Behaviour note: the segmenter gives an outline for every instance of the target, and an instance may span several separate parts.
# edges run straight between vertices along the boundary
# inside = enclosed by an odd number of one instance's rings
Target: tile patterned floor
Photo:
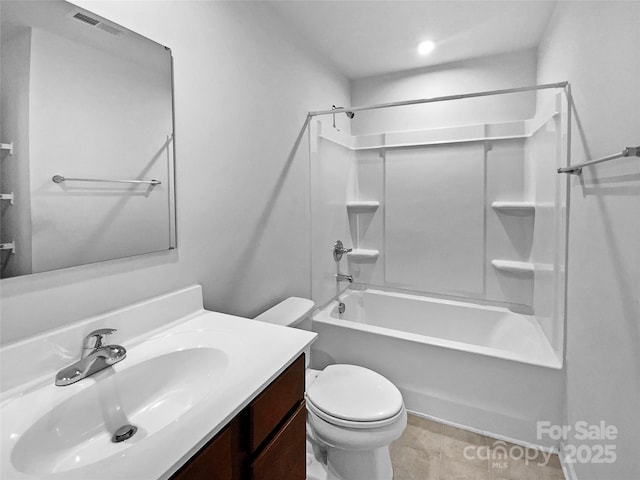
[[[444,425],[413,415],[409,415],[407,428],[401,437],[391,445],[390,449],[394,472],[394,480],[565,480],[563,475],[557,455],[544,454],[530,449],[526,449],[488,437]]]

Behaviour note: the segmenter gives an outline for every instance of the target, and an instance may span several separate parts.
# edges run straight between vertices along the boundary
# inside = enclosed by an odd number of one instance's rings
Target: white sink
[[[191,287],[172,294],[109,313],[81,325],[0,350],[4,372],[16,386],[3,392],[0,401],[0,474],[1,480],[74,480],[126,478],[137,479],[167,479],[212,438],[315,339],[316,334],[203,310],[198,301],[176,308],[176,303],[193,300],[201,290]],[[120,362],[76,383],[61,387],[54,385],[55,372],[78,359],[82,339],[89,331],[105,327],[118,328],[112,342],[127,348],[127,357]],[[166,326],[134,337],[126,337],[126,331],[166,311],[167,306],[183,312],[189,308],[193,312]],[[137,427],[136,434],[124,441],[114,444],[112,437],[117,429],[128,424]],[[37,376],[24,374],[35,370],[34,363],[40,370]]]
[[[228,357],[222,350],[204,347],[187,349],[164,354],[136,364],[117,372],[113,369],[107,369],[91,377],[93,383],[60,403],[42,416],[21,436],[12,453],[11,461],[18,471],[35,474],[49,474],[70,471],[120,453],[125,449],[162,429],[168,424],[177,419],[210,393],[218,377],[228,368]],[[136,426],[137,430],[133,437],[121,444],[112,443],[111,438],[117,429],[128,424]]]

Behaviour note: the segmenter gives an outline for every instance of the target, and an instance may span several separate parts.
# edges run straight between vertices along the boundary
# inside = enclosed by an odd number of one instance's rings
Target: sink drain
[[[132,437],[137,431],[137,427],[130,425],[124,425],[118,429],[115,433],[112,438],[112,442],[117,443],[122,442]]]

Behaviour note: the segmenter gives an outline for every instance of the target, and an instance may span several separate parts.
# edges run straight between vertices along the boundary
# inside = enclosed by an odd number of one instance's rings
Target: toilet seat
[[[343,419],[329,415],[318,408],[312,402],[307,400],[307,407],[310,412],[319,418],[335,426],[344,427],[354,429],[373,429],[390,425],[397,421],[403,415],[403,410],[398,411],[393,417],[386,419],[375,421],[355,421]]]
[[[320,418],[334,425],[352,428],[374,428],[392,424],[403,412],[403,402],[401,393],[391,382],[381,375],[371,370],[353,365],[331,365],[326,368],[315,380],[308,389],[306,396],[309,410]]]

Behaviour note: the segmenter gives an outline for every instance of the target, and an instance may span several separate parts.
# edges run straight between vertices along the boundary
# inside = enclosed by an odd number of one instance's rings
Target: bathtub
[[[386,376],[401,390],[407,408],[415,413],[457,426],[521,444],[531,444],[549,448],[558,447],[554,441],[537,437],[537,420],[561,423],[561,402],[563,385],[562,360],[555,352],[534,316],[517,313],[501,307],[481,305],[368,288],[348,290],[313,315],[313,330],[320,334],[312,350],[312,364],[317,369],[333,363],[350,363],[368,367]],[[339,313],[338,302],[345,303],[345,313]]]

